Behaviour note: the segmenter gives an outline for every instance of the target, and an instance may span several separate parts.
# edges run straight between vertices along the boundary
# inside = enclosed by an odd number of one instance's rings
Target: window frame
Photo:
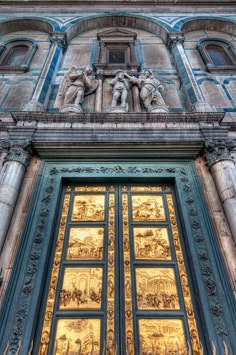
[[[14,39],[3,43],[0,47],[0,72],[17,73],[24,73],[28,71],[29,69],[30,64],[36,51],[38,47],[35,41],[34,41],[30,39]],[[15,66],[4,64],[4,62],[14,48],[20,46],[24,46],[28,48],[28,49],[24,57],[21,65],[17,65]]]
[[[206,38],[208,39],[203,39],[198,42],[197,48],[205,65],[206,65],[207,71],[212,73],[227,72],[231,72],[236,70],[236,61],[235,50],[232,44],[228,41],[216,38]],[[210,45],[214,45],[219,47],[222,48],[225,54],[230,60],[233,64],[231,65],[228,64],[224,65],[218,65],[214,64],[208,51],[206,47]]]

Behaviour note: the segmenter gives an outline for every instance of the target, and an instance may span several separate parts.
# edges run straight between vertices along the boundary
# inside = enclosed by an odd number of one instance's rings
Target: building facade
[[[137,1],[101,1],[87,2],[73,1],[11,2],[1,1],[0,26],[0,294],[1,303],[0,354],[108,355],[191,354],[236,354],[236,316],[235,294],[236,288],[236,169],[234,160],[236,156],[236,15],[234,1],[171,2]]]

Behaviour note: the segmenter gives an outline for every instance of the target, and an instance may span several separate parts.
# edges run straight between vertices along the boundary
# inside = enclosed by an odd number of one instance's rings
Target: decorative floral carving
[[[25,141],[13,141],[10,145],[8,149],[8,152],[5,158],[5,161],[16,161],[21,163],[27,167],[30,159],[32,150],[31,149],[31,142],[27,140]]]
[[[214,315],[214,316],[219,317],[223,314],[223,312],[222,305],[219,303],[211,303],[210,307],[211,311]]]
[[[205,152],[204,156],[207,161],[208,166],[210,167],[216,162],[222,160],[232,160],[231,153],[231,151],[235,148],[236,144],[234,140],[222,140],[216,139],[218,140],[210,140],[206,142],[205,143]]]

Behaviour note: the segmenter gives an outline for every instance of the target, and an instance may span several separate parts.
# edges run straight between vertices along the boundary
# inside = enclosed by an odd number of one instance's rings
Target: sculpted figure
[[[160,82],[160,81],[155,78],[154,77],[152,72],[149,68],[145,72],[145,78],[137,79],[139,78],[129,76],[126,72],[125,76],[130,80],[131,84],[138,85],[138,86],[140,90],[140,98],[145,109],[149,112],[168,112],[167,106],[166,106],[161,94],[163,90],[163,86]]]
[[[113,94],[111,106],[109,110],[111,112],[127,112],[128,110],[128,105],[127,101],[128,95],[129,85],[128,81],[124,78],[125,75],[123,71],[119,71],[118,73],[117,71],[116,77],[112,80],[110,84],[113,88],[112,93]]]
[[[83,71],[77,71],[76,67],[72,66],[68,72],[65,75],[59,90],[59,94],[61,97],[63,103],[60,112],[83,112],[81,105],[84,100],[84,96],[89,94],[96,90],[98,83],[96,80],[89,78],[89,76],[92,72],[92,70],[89,66],[85,67]]]

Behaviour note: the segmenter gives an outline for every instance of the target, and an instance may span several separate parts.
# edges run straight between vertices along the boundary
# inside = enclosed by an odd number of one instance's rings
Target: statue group
[[[120,69],[117,73],[115,77],[110,83],[112,90],[112,101],[110,107],[105,111],[112,113],[124,113],[128,112],[128,95],[131,86],[136,85],[139,89],[139,97],[144,109],[149,113],[168,112],[168,109],[161,94],[164,88],[160,81],[154,77],[151,70],[147,69],[144,73],[144,77],[139,78],[129,75]],[[85,96],[90,94],[96,90],[98,86],[98,82],[95,78],[91,78],[92,69],[89,67],[85,67],[84,71],[77,71],[76,67],[73,66],[65,75],[59,90],[59,94],[63,102],[60,112],[83,112],[82,105]]]

